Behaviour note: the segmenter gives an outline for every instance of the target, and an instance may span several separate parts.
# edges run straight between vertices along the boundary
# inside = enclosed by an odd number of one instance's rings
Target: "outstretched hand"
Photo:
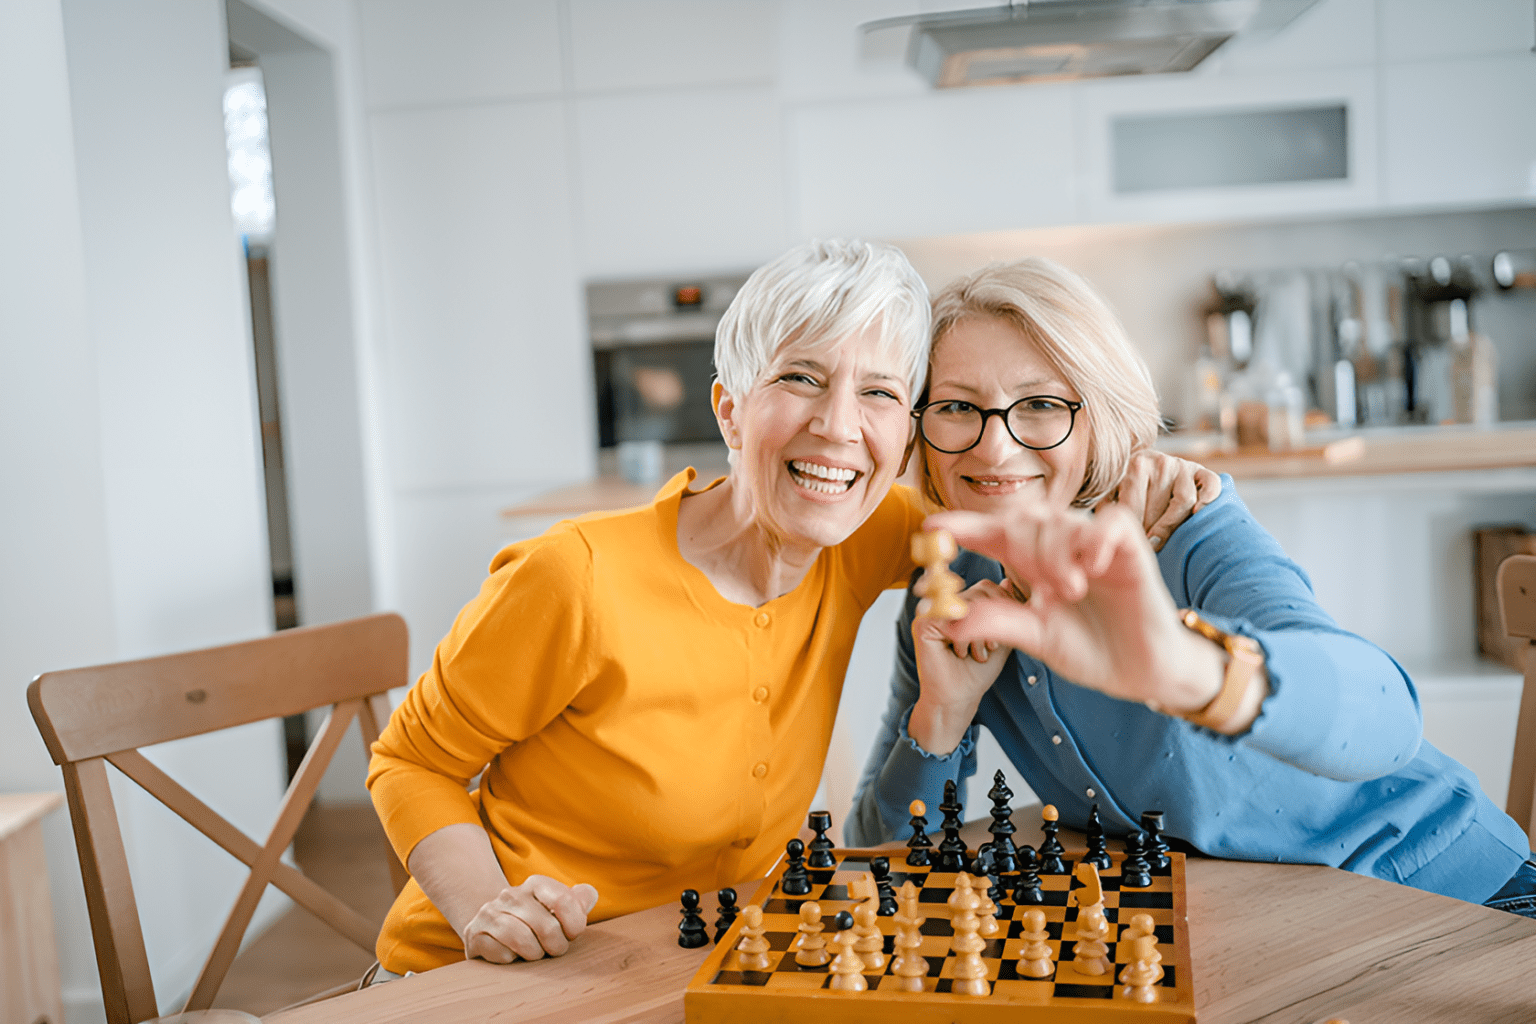
[[[1003,563],[1012,584],[1030,595],[1024,603],[1005,593],[967,595],[967,616],[938,626],[955,647],[991,641],[1029,653],[1068,679],[1118,698],[1144,702],[1175,713],[1204,707],[1220,688],[1223,657],[1220,649],[1184,629],[1135,513],[1112,505],[1091,516],[1075,511],[1016,512],[1005,516],[950,511],[929,517],[927,527],[948,529],[962,546]]]

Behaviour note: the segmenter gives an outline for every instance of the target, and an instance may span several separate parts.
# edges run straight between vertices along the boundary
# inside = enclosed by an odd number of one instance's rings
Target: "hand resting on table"
[[[532,875],[519,884],[509,886],[483,827],[461,822],[435,831],[420,841],[411,852],[407,866],[416,882],[462,939],[467,957],[501,963],[562,955],[568,950],[570,941],[582,933],[599,894],[594,887],[584,883],[570,886],[544,875]]]

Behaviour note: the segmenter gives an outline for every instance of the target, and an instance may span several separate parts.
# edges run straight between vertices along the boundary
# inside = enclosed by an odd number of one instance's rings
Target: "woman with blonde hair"
[[[1081,278],[1048,260],[1033,259],[985,268],[946,287],[935,299],[929,383],[916,408],[925,494],[951,511],[930,518],[966,547],[953,567],[968,583],[969,612],[954,623],[918,616],[915,599],[907,603],[888,708],[846,831],[854,845],[889,840],[903,827],[911,799],[938,802],[945,783],[974,774],[976,730],[985,725],[1034,791],[1070,825],[1082,829],[1094,808],[1111,834],[1136,830],[1142,810],[1161,809],[1168,836],[1201,853],[1236,859],[1326,864],[1519,913],[1533,913],[1536,873],[1525,834],[1484,796],[1472,773],[1425,742],[1413,682],[1384,651],[1338,627],[1315,601],[1306,575],[1249,514],[1226,477],[1219,497],[1182,524],[1156,553],[1132,518],[1116,507],[1083,512],[1114,486],[1126,458],[1153,439],[1158,413],[1149,374],[1110,309]]]

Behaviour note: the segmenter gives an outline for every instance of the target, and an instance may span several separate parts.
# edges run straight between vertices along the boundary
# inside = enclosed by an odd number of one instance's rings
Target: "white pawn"
[[[1126,998],[1145,1003],[1156,1002],[1155,986],[1165,973],[1161,966],[1162,956],[1158,950],[1153,919],[1148,914],[1136,914],[1120,935],[1120,943],[1131,950],[1132,962],[1122,969],[1120,979],[1123,985],[1122,995]]]
[[[824,926],[821,921],[822,913],[818,903],[808,901],[802,904],[799,912],[801,920],[798,929],[799,933],[793,943],[796,963],[801,966],[819,966],[827,964],[831,957],[827,950],[827,943],[823,934]]]
[[[829,987],[836,990],[853,991],[865,991],[869,987],[863,975],[864,963],[861,957],[852,949],[855,939],[851,928],[835,932],[829,943],[837,953],[831,962],[830,971],[832,975]]]
[[[1048,944],[1048,936],[1045,914],[1036,908],[1025,912],[1023,919],[1023,931],[1020,936],[1026,943],[1023,949],[1017,970],[1020,975],[1037,978],[1049,977],[1053,971],[1051,950]]]
[[[768,954],[770,945],[765,936],[766,929],[763,925],[761,907],[755,904],[750,904],[742,912],[743,922],[742,937],[737,947],[739,969],[743,971],[768,971],[770,966]]]
[[[883,952],[884,938],[877,923],[877,907],[872,901],[867,900],[856,905],[853,910],[854,926],[852,930],[854,937],[853,948],[860,956],[867,971],[874,972],[882,971],[885,965],[885,957]]]
[[[1132,944],[1134,962],[1124,968],[1121,974],[1122,994],[1125,998],[1142,1003],[1157,1002],[1157,982],[1163,977],[1164,971],[1156,962],[1162,958],[1156,949],[1156,939],[1154,935],[1139,935]]]

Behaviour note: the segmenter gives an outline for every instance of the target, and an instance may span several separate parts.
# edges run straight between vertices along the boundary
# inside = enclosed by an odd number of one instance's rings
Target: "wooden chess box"
[[[736,948],[744,921],[738,916],[685,990],[684,1002],[687,1024],[843,1022],[850,1024],[947,1024],[959,1020],[981,1024],[1153,1022],[1165,1024],[1196,1021],[1187,929],[1183,854],[1170,853],[1168,868],[1154,872],[1149,888],[1121,888],[1120,869],[1124,853],[1111,852],[1112,867],[1100,872],[1113,972],[1096,976],[1078,973],[1072,961],[1077,910],[1068,894],[1082,885],[1070,872],[1087,851],[1069,849],[1064,858],[1068,873],[1041,875],[1044,905],[1018,905],[1008,896],[996,905],[999,928],[983,952],[990,992],[982,997],[951,992],[954,958],[949,905],[956,875],[904,864],[900,850],[836,850],[833,869],[807,869],[813,886],[807,896],[786,896],[779,888],[786,862],[781,861],[748,902],[761,906],[770,948],[767,971],[741,971]],[[871,857],[892,856],[891,881],[897,890],[907,880],[919,887],[924,956],[931,966],[922,992],[897,991],[890,973],[895,927],[891,917],[878,918],[888,959],[882,971],[865,973],[867,992],[830,990],[829,966],[801,967],[790,948],[798,934],[800,904],[813,900],[821,906],[824,922],[855,904],[847,888],[869,870]],[[1155,1003],[1133,1001],[1118,977],[1130,958],[1116,941],[1137,912],[1153,917],[1165,975],[1155,988]],[[1045,913],[1054,972],[1043,979],[1023,977],[1016,970],[1025,942],[1020,937],[1024,912],[1036,908]]]

